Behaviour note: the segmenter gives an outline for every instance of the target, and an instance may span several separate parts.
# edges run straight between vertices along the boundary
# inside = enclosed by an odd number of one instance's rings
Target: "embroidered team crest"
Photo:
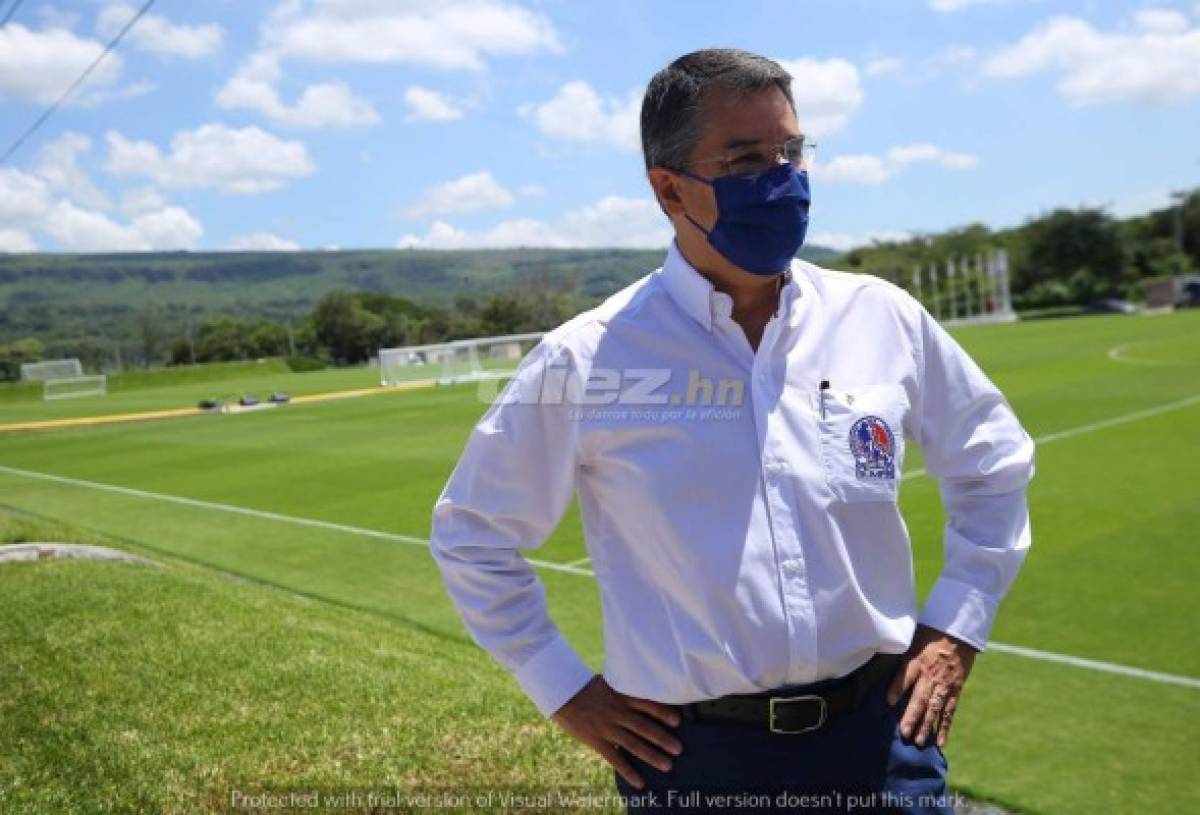
[[[856,477],[860,479],[895,479],[895,441],[893,432],[885,421],[877,416],[870,415],[857,420],[851,428],[849,435],[849,448],[855,460]]]

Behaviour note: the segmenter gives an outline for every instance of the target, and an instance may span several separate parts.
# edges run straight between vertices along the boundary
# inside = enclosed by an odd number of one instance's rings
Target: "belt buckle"
[[[772,697],[769,701],[769,732],[785,734],[799,734],[818,729],[826,722],[828,709],[826,700],[818,695],[803,695],[790,697]],[[777,703],[782,704],[794,702],[807,702],[816,700],[820,705],[820,717],[816,724],[797,729],[791,729],[776,726],[776,709]]]

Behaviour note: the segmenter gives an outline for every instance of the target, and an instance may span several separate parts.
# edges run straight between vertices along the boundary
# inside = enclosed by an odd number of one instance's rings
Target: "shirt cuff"
[[[513,672],[517,681],[542,714],[548,719],[596,675],[582,660],[563,636],[559,635]]]
[[[985,648],[995,616],[998,602],[973,586],[952,578],[940,577],[927,598],[919,619],[920,623],[964,641],[981,652]]]

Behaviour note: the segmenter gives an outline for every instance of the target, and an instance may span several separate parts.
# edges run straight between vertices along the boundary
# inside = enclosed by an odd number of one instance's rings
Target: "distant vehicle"
[[[271,403],[280,404],[284,404],[290,401],[290,397],[288,394],[281,392],[275,392],[270,395],[269,400]]]
[[[198,403],[198,407],[203,410],[216,410],[222,406],[222,401],[217,399],[207,398],[209,399],[203,399]]]
[[[239,400],[239,405],[246,407],[258,405],[260,401],[255,397],[251,395],[243,395]]]
[[[1137,312],[1137,307],[1133,304],[1127,301],[1115,298],[1107,298],[1094,301],[1088,304],[1084,309],[1086,313],[1099,313],[1132,314]]]

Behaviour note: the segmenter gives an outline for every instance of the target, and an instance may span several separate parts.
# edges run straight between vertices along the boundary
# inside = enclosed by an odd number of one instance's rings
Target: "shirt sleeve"
[[[577,426],[562,395],[570,373],[563,354],[555,352],[544,340],[525,357],[511,381],[474,428],[459,461],[434,508],[430,547],[448,592],[473,639],[510,672],[543,715],[549,717],[594,676],[548,616],[544,585],[519,551],[540,547],[557,525],[574,495]]]
[[[947,521],[944,532],[944,566],[921,611],[919,622],[962,640],[981,650],[985,648],[998,606],[1011,585],[1032,543],[1026,495],[1027,485],[1035,473],[1034,442],[1022,427],[1006,398],[967,353],[918,301],[912,300],[919,311],[920,333],[916,343],[919,350],[920,386],[915,420],[928,474],[938,479]]]

